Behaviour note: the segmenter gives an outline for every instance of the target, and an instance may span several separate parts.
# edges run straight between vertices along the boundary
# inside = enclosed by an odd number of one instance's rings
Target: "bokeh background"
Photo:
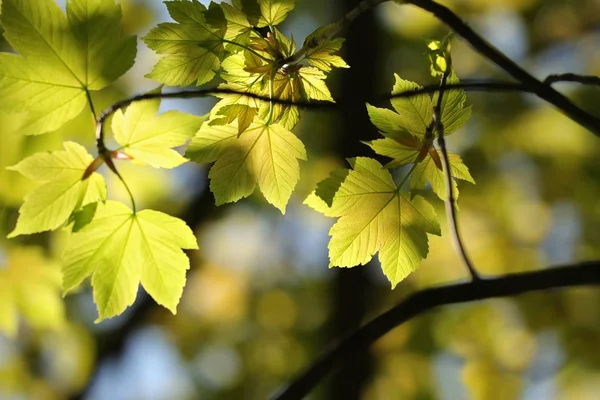
[[[468,279],[452,248],[443,222],[443,237],[430,237],[430,255],[418,270],[392,291],[376,262],[351,269],[327,269],[327,235],[332,222],[301,203],[306,196],[332,169],[344,165],[344,157],[374,154],[358,141],[376,138],[376,128],[369,123],[364,104],[391,90],[394,73],[423,84],[433,83],[424,47],[429,39],[441,39],[448,31],[431,16],[411,6],[387,3],[360,17],[345,34],[344,58],[353,68],[334,72],[328,81],[335,99],[344,99],[345,106],[333,111],[305,111],[294,132],[308,145],[309,161],[301,164],[301,179],[284,217],[258,194],[242,202],[217,208],[207,187],[207,166],[187,164],[173,171],[159,171],[123,163],[119,165],[139,204],[183,218],[195,229],[201,251],[189,253],[193,264],[176,317],[154,304],[141,289],[136,304],[121,316],[95,325],[96,314],[89,285],[61,301],[58,287],[60,258],[66,237],[58,233],[3,239],[13,229],[19,205],[34,183],[4,168],[37,151],[58,150],[65,139],[75,139],[93,151],[93,127],[86,113],[57,132],[37,137],[18,136],[18,118],[0,111],[0,306],[5,292],[16,289],[27,300],[17,332],[0,332],[0,399],[264,399],[317,357],[330,340],[383,312],[417,289]],[[448,307],[424,315],[390,332],[368,351],[347,362],[311,394],[312,399],[578,399],[600,399],[600,291],[596,288],[577,288]],[[545,268],[600,256],[600,141],[545,103],[525,94],[472,93],[473,119],[449,140],[450,149],[461,154],[478,185],[461,184],[460,221],[466,244],[478,269],[487,276]],[[445,2],[496,46],[538,77],[564,72],[600,75],[600,0],[454,0]],[[358,2],[354,0],[297,0],[297,7],[281,29],[300,43],[316,27],[335,21]],[[136,66],[112,88],[93,95],[98,110],[125,96],[155,88],[157,84],[144,78],[157,59],[139,40]],[[170,19],[162,2],[152,0],[122,0],[125,33],[143,35],[156,23]],[[508,78],[459,39],[453,45],[454,66],[461,78]],[[597,112],[600,90],[569,84],[556,86],[588,111]],[[207,113],[215,100],[163,101],[162,110],[177,109],[200,115]],[[128,201],[121,184],[105,170],[110,198]],[[443,204],[428,193],[442,216]]]

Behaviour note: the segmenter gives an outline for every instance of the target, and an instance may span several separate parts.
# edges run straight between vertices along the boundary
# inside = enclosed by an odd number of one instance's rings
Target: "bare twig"
[[[324,354],[319,358],[306,370],[280,392],[272,397],[273,400],[287,400],[302,399],[330,372],[338,365],[355,353],[363,351],[378,339],[398,326],[437,307],[454,304],[501,297],[513,296],[528,292],[579,286],[600,285],[600,261],[590,261],[581,263],[507,275],[501,277],[431,288],[419,291],[410,296],[399,304],[371,321],[359,329],[331,344]]]
[[[570,118],[596,135],[600,137],[600,119],[588,113],[573,103],[567,98],[547,84],[537,79],[489,43],[453,12],[446,7],[432,0],[403,0],[433,14],[439,20],[443,22],[472,46],[480,54],[494,63],[527,87],[540,98],[555,106]]]
[[[450,161],[444,135],[444,127],[442,119],[442,111],[443,99],[448,78],[451,73],[452,66],[451,57],[446,57],[447,66],[441,79],[437,101],[434,106],[432,123],[437,132],[438,142],[442,156],[441,160],[443,168],[447,197],[445,203],[449,229],[454,247],[470,274],[473,281],[481,279],[468,255],[459,230],[458,221],[456,213],[456,199],[453,192],[453,180]]]
[[[600,86],[600,77],[591,75],[581,75],[570,73],[566,73],[562,74],[557,74],[549,75],[543,82],[547,84],[552,84],[560,82],[567,82],[578,83],[586,85]]]

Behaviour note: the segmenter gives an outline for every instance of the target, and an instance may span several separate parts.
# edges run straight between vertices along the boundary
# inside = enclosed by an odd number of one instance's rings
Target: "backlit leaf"
[[[288,201],[299,178],[299,168],[298,159],[306,160],[306,151],[303,144],[297,137],[280,125],[274,124],[267,126],[254,123],[238,138],[238,130],[235,124],[220,126],[203,125],[199,132],[192,140],[186,152],[186,157],[198,163],[215,162],[209,173],[211,191],[213,191],[217,205],[236,201],[250,195],[258,185],[266,200],[284,213]]]
[[[90,203],[106,199],[106,187],[103,176],[95,172],[85,181],[81,180],[86,169],[93,160],[92,156],[79,144],[72,142],[64,142],[65,150],[45,153],[38,153],[25,159],[9,169],[17,171],[28,178],[42,182],[40,186],[26,196],[25,200],[19,211],[19,216],[16,227],[7,237],[11,238],[19,235],[36,233],[58,228],[66,222],[74,211]]]
[[[369,262],[375,253],[379,251],[379,259],[384,273],[394,287],[411,272],[415,270],[428,253],[428,242],[427,233],[439,235],[440,229],[434,209],[427,201],[418,196],[411,199],[398,191],[389,172],[376,161],[369,158],[358,158],[349,160],[353,168],[345,174],[340,172],[330,177],[327,186],[334,188],[339,185],[333,196],[331,206],[323,208],[327,199],[321,199],[316,192],[307,198],[305,203],[330,217],[338,217],[337,221],[330,230],[329,255],[331,267],[351,267]]]
[[[90,275],[93,288],[94,300],[97,306],[99,315],[97,322],[118,315],[134,302],[140,283],[155,301],[168,309],[174,314],[185,284],[186,272],[189,267],[189,260],[182,249],[197,249],[197,241],[191,229],[181,220],[153,210],[145,210],[134,213],[126,205],[108,200],[105,204],[99,204],[94,219],[80,231],[73,234],[64,255],[63,278],[63,293],[66,294],[78,286]]]
[[[121,8],[111,0],[74,0],[67,2],[67,16],[63,13],[53,0],[7,0],[2,2],[2,13],[0,20],[5,31],[4,37],[18,54],[0,53],[0,107],[11,112],[23,113],[23,121],[20,131],[24,134],[40,134],[57,129],[80,113],[86,105],[87,100],[86,91],[103,89],[127,71],[133,64],[136,53],[136,40],[133,36],[121,38]]]
[[[118,149],[133,158],[134,161],[149,165],[156,168],[174,168],[188,161],[172,148],[185,144],[200,128],[204,118],[176,111],[168,111],[160,115],[157,115],[160,104],[160,99],[136,102],[129,106],[125,112],[120,110],[115,113],[112,122],[112,127],[116,140],[122,147]]]

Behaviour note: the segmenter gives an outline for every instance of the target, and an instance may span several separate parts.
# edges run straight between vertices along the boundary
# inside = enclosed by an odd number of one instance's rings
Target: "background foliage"
[[[374,156],[370,148],[358,142],[377,139],[377,129],[369,123],[366,107],[359,102],[338,112],[306,112],[295,131],[312,155],[303,165],[299,183],[284,217],[258,194],[241,203],[214,208],[205,168],[186,164],[173,171],[153,170],[123,163],[118,166],[127,178],[140,208],[153,208],[182,218],[193,226],[201,251],[189,253],[192,265],[177,317],[151,303],[143,292],[131,309],[120,317],[95,325],[96,312],[89,288],[66,298],[64,310],[58,299],[57,262],[65,247],[64,237],[56,233],[0,241],[0,303],[0,324],[5,332],[0,338],[0,397],[75,398],[84,390],[92,398],[264,398],[317,356],[331,338],[384,310],[415,289],[465,278],[465,272],[446,237],[430,237],[431,254],[419,269],[392,292],[377,265],[341,270],[327,270],[327,234],[332,222],[301,204],[318,182],[342,164],[343,157]],[[558,293],[540,293],[443,309],[395,329],[366,354],[350,363],[317,391],[314,398],[329,398],[360,387],[361,398],[448,398],[501,399],[524,398],[591,399],[599,396],[600,299],[596,289],[574,289]],[[461,186],[460,215],[465,241],[480,272],[487,275],[528,270],[579,259],[598,258],[600,215],[598,207],[600,146],[595,138],[554,110],[525,94],[469,94],[469,103],[475,105],[470,123],[448,139],[451,151],[461,154],[478,184]],[[600,64],[597,54],[600,7],[594,0],[445,1],[508,55],[539,76],[566,71],[599,75]],[[385,4],[358,19],[346,35],[344,59],[352,68],[334,72],[328,82],[334,98],[357,98],[371,101],[394,85],[394,73],[418,82],[431,82],[424,38],[441,38],[447,31],[430,16],[408,6]],[[63,140],[75,140],[93,150],[94,128],[83,114],[56,132],[34,137],[13,134],[21,121],[0,109],[0,161],[1,239],[14,229],[18,208],[34,182],[5,167],[43,149],[61,150]],[[301,0],[280,30],[300,40],[318,27],[333,21],[357,3],[349,0],[328,2]],[[157,84],[144,78],[158,59],[139,41],[135,67],[113,86],[92,94],[99,110],[130,94],[153,90]],[[152,26],[169,19],[161,2],[123,0],[125,34],[145,35]],[[453,47],[454,65],[460,77],[502,76],[458,39]],[[204,115],[214,100],[162,101],[161,110],[175,109]],[[592,112],[598,96],[594,89],[559,87]],[[107,180],[110,198],[127,202],[127,195],[111,173],[101,170]],[[24,318],[11,322],[6,311],[15,306]],[[429,198],[442,216],[442,205],[431,193]]]

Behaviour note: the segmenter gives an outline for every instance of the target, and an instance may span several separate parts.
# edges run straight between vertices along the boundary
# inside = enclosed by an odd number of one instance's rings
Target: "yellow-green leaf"
[[[112,122],[112,128],[117,142],[122,146],[119,150],[130,156],[137,162],[157,168],[174,168],[188,161],[173,148],[184,144],[199,130],[204,118],[176,111],[169,111],[157,116],[160,103],[160,99],[137,102],[129,106],[124,113],[120,110],[115,113]]]
[[[220,66],[220,62],[225,55],[225,38],[227,34],[227,28],[224,29],[218,26],[214,26],[207,22],[207,8],[196,0],[190,1],[184,0],[182,1],[165,1],[169,14],[177,23],[161,23],[150,31],[143,39],[149,48],[164,56],[158,62],[152,71],[147,77],[167,85],[176,86],[186,86],[193,83],[199,86],[213,79]],[[226,24],[225,17],[221,14],[222,22]]]
[[[127,71],[133,64],[136,52],[136,37],[121,37],[121,8],[111,0],[74,0],[67,2],[67,16],[63,13],[53,0],[7,0],[2,2],[2,13],[0,18],[6,39],[19,55],[0,53],[0,107],[11,112],[21,113],[23,122],[20,131],[24,134],[40,134],[57,129],[80,113],[86,105],[86,91],[103,89]]]
[[[64,255],[63,278],[63,293],[65,294],[77,287],[90,275],[93,288],[94,300],[97,306],[99,315],[97,322],[118,315],[134,302],[140,283],[155,301],[168,309],[174,314],[185,284],[186,272],[189,267],[189,260],[182,249],[197,249],[197,241],[191,229],[181,220],[153,210],[145,210],[134,213],[125,205],[111,200],[99,205],[94,220],[78,232],[73,234]]]
[[[295,6],[295,0],[258,0],[258,1],[262,17],[259,19],[258,26],[274,26],[279,24],[284,21],[290,11],[291,12]]]
[[[106,199],[106,186],[103,178],[99,173],[94,173],[85,181],[81,180],[86,169],[93,160],[92,156],[79,144],[72,142],[64,142],[65,150],[45,153],[39,153],[25,159],[9,169],[16,171],[31,179],[44,183],[26,196],[25,200],[20,209],[16,227],[7,237],[11,238],[23,234],[31,234],[58,228],[66,222],[74,211],[90,203]]]
[[[338,172],[335,176],[329,178],[331,187],[339,186],[332,199],[330,206],[323,210],[324,199],[319,199],[316,192],[307,199],[305,203],[331,217],[339,218],[330,231],[331,239],[329,245],[330,266],[350,267],[369,262],[375,253],[379,251],[379,258],[384,273],[394,287],[411,272],[415,270],[428,252],[428,242],[427,233],[439,235],[440,229],[434,209],[426,200],[417,196],[411,200],[405,195],[398,192],[389,172],[376,161],[369,158],[357,158],[349,160],[353,168],[345,175]]]
[[[288,201],[299,178],[299,168],[298,159],[306,160],[306,151],[302,142],[294,135],[279,124],[266,125],[254,123],[238,137],[237,124],[218,126],[203,125],[199,132],[189,145],[186,156],[197,163],[215,162],[209,173],[211,191],[213,192],[218,205],[239,200],[250,195],[258,185],[266,200],[284,213]]]

